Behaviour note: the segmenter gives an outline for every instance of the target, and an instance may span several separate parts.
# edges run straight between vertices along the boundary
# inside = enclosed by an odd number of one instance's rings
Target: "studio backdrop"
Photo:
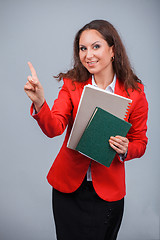
[[[159,195],[160,181],[159,138],[160,134],[159,125],[160,112],[159,103],[159,94],[160,84],[159,75],[160,63],[159,58],[160,46],[160,0],[154,0],[81,0],[26,0],[0,0],[0,9],[0,99],[1,110],[0,123],[0,208],[0,240],[56,240],[51,204],[51,186],[47,183],[46,175],[63,142],[64,135],[51,139],[47,138],[41,131],[37,124],[29,114],[30,102],[23,89],[30,73],[27,62],[31,61],[44,88],[46,100],[51,108],[62,84],[58,82],[52,77],[62,71],[66,71],[72,66],[73,42],[76,32],[85,24],[95,19],[104,19],[109,21],[116,27],[123,41],[135,72],[144,83],[147,99],[149,103],[148,135],[149,141],[145,155],[140,159],[135,159],[126,163],[127,194],[125,198],[125,211],[121,229],[117,240],[159,240],[159,206],[160,200]]]

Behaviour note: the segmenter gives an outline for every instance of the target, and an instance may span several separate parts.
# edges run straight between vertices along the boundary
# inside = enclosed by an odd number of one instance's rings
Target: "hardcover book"
[[[131,126],[131,124],[98,107],[96,107],[79,141],[76,147],[76,150],[96,161],[107,167],[109,167],[116,154],[116,151],[111,148],[109,144],[109,140],[111,136],[115,136],[117,135],[125,137],[129,130]]]

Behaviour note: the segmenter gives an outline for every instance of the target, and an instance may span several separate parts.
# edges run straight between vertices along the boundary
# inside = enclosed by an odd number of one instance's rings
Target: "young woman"
[[[49,137],[54,137],[63,133],[67,126],[67,132],[64,142],[47,176],[48,181],[53,188],[53,210],[56,228],[57,239],[64,240],[92,239],[93,240],[116,240],[123,214],[125,190],[125,169],[124,162],[132,159],[141,157],[145,151],[147,143],[147,138],[146,134],[147,128],[146,121],[147,123],[148,104],[145,96],[143,84],[134,73],[131,68],[125,49],[117,32],[113,26],[108,22],[104,20],[95,20],[84,26],[76,35],[74,42],[74,67],[66,73],[61,73],[57,76],[58,80],[63,79],[63,85],[56,100],[51,110],[49,108],[45,99],[43,88],[39,81],[35,70],[30,62],[28,63],[33,76],[28,76],[28,80],[24,88],[26,93],[33,103],[31,107],[31,114],[37,121],[43,132]],[[127,119],[132,125],[130,130],[126,137],[116,136],[111,136],[109,141],[110,145],[117,153],[110,167],[108,168],[90,159],[76,151],[66,147],[70,133],[76,114],[79,102],[84,86],[88,84],[92,84],[107,91],[132,99],[132,102]]]

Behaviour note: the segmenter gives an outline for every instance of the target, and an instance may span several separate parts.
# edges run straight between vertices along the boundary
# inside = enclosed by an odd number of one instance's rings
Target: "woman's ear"
[[[113,59],[115,54],[114,53],[114,45],[112,45],[111,48],[111,56]]]

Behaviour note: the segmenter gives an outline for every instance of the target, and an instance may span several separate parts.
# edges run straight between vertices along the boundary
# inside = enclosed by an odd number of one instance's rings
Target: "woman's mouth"
[[[87,65],[90,66],[94,66],[98,61],[87,61]]]

